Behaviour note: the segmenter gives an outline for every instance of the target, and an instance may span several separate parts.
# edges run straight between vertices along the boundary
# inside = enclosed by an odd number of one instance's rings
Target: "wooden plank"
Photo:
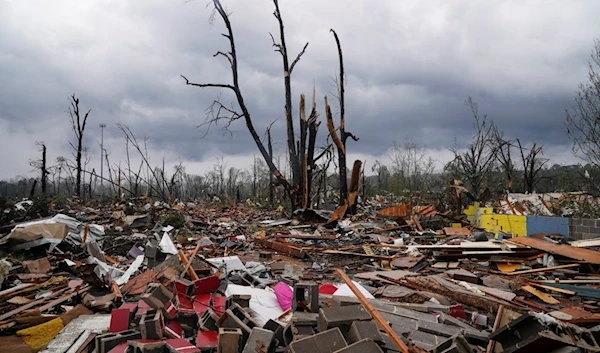
[[[579,248],[563,244],[558,244],[543,240],[526,237],[511,238],[511,242],[516,243],[553,254],[558,255],[592,264],[600,264],[600,252],[591,250],[584,248]]]
[[[15,293],[22,290],[30,287],[35,286],[35,284],[31,283],[24,283],[2,291],[0,291],[0,298],[2,298]]]
[[[187,258],[181,249],[179,249],[178,252],[181,261],[187,269],[187,273],[189,274],[191,279],[194,281],[199,279],[198,275],[196,274],[194,270],[191,266],[192,261]],[[182,276],[185,275],[186,272],[182,272]],[[190,258],[193,259],[193,258],[194,257]]]
[[[578,267],[581,265],[577,263],[578,264],[569,264],[542,268],[534,269],[519,271],[508,273],[506,274],[511,276],[518,275],[536,273],[550,271],[552,271],[560,269],[565,269]]]
[[[377,322],[384,331],[390,338],[399,350],[403,353],[409,353],[409,349],[395,331],[391,328],[389,324],[374,306],[363,294],[356,286],[352,280],[340,269],[336,269],[335,271],[351,290],[359,300],[363,306],[371,315]]]
[[[554,287],[549,286],[535,283],[530,283],[531,286],[535,286],[536,287],[545,289],[568,295],[574,295],[577,293],[574,291],[572,291],[560,288]]]
[[[497,331],[500,326],[500,322],[502,318],[504,307],[503,305],[499,305],[492,331],[493,332]],[[494,350],[495,342],[494,340],[490,340],[487,347],[486,352],[487,353],[492,353]]]
[[[525,285],[520,288],[534,295],[540,299],[541,300],[548,304],[555,305],[560,303],[560,302],[551,296],[536,289],[531,286],[527,285]]]
[[[496,263],[497,268],[504,274],[508,274],[517,270],[523,266],[520,264],[514,264],[500,263]]]
[[[394,258],[393,256],[389,256],[371,255],[359,253],[334,250],[326,250],[321,253],[327,254],[346,255],[351,256],[355,256],[369,258],[373,259],[390,260]]]
[[[24,305],[17,308],[4,314],[0,315],[0,321],[6,320],[7,319],[11,317],[35,306],[41,304],[45,302],[49,299],[56,296],[61,294],[70,289],[70,288],[66,287],[59,290],[55,292],[48,297],[43,298],[36,300]]]

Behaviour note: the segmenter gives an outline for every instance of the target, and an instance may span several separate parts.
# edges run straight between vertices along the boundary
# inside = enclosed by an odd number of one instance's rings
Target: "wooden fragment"
[[[509,274],[517,270],[523,266],[520,264],[512,264],[500,263],[496,263],[497,268],[504,274]]]
[[[574,295],[577,293],[574,291],[572,291],[560,288],[548,286],[540,284],[534,283],[530,283],[531,286],[533,286],[545,289],[568,295]]]
[[[574,264],[569,264],[550,267],[541,268],[528,270],[519,271],[508,273],[506,274],[511,276],[518,275],[536,273],[543,272],[552,271],[560,269],[565,269],[578,267],[581,265],[577,263]]]
[[[503,313],[504,307],[503,305],[499,305],[499,307],[496,316],[492,332],[494,332],[499,328]],[[487,353],[491,353],[494,351],[495,341],[491,340],[490,340],[487,347],[486,352]]]
[[[187,272],[192,280],[198,280],[199,278],[192,267],[190,266],[191,261],[189,261],[181,249],[179,249],[178,252],[181,261],[187,269]],[[182,272],[182,276],[185,275],[185,272]]]
[[[201,242],[199,240],[198,243],[191,255],[190,255],[188,263],[185,266],[182,272],[182,274],[185,274],[191,267],[193,260],[198,252],[201,246]],[[190,275],[191,277],[191,272]]]
[[[536,289],[531,286],[527,285],[525,285],[520,288],[534,295],[540,299],[541,300],[548,304],[555,305],[560,303],[560,302],[551,296]]]
[[[359,253],[342,251],[334,250],[326,250],[322,253],[327,254],[345,255],[352,256],[356,256],[374,259],[386,260],[390,260],[393,259],[393,256],[389,256],[373,255]]]
[[[393,329],[392,329],[387,321],[378,311],[373,305],[363,294],[355,285],[345,273],[340,269],[336,269],[335,271],[351,290],[354,294],[359,300],[363,306],[371,315],[377,322],[384,331],[390,338],[399,350],[403,353],[409,353],[409,349],[406,345]]]

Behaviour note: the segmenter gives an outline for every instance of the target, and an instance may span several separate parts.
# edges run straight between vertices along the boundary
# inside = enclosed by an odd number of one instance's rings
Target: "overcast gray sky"
[[[349,142],[350,157],[382,161],[393,142],[409,138],[426,147],[442,163],[450,158],[447,147],[466,144],[472,134],[472,119],[462,102],[470,95],[508,136],[544,144],[547,156],[559,163],[574,162],[564,127],[565,109],[570,107],[578,84],[586,80],[587,66],[594,38],[600,37],[598,18],[600,1],[454,1],[280,0],[290,54],[294,57],[307,40],[310,44],[291,78],[295,108],[301,92],[310,95],[315,81],[320,112],[323,119],[323,96],[334,92],[331,79],[338,71],[337,52],[330,28],[337,30],[343,47],[347,77],[347,129],[359,136],[360,142]],[[171,164],[181,160],[189,172],[202,173],[222,154],[231,166],[246,166],[256,150],[242,120],[232,126],[233,137],[215,129],[202,140],[205,130],[195,128],[206,119],[206,108],[218,96],[226,103],[234,102],[228,92],[185,86],[180,73],[197,82],[230,82],[230,74],[223,58],[212,58],[215,51],[228,49],[220,19],[209,25],[210,7],[207,0],[38,0],[0,0],[0,161],[0,179],[30,173],[29,160],[37,157],[36,140],[47,143],[51,160],[68,154],[73,135],[66,112],[72,92],[80,97],[83,109],[92,108],[85,140],[93,160],[99,159],[100,123],[105,123],[105,145],[115,162],[124,157],[124,143],[116,123],[127,124],[139,137],[148,136],[152,158],[158,164],[163,157]],[[275,147],[284,148],[284,104],[282,66],[279,54],[273,51],[269,32],[278,35],[272,0],[222,0],[231,15],[240,64],[241,87],[260,132],[276,118]],[[324,124],[320,131],[322,138],[327,133]]]

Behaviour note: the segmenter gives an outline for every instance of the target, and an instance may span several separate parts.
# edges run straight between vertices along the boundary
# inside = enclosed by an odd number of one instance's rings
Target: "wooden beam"
[[[199,278],[192,267],[191,269],[191,264],[190,266],[191,261],[187,259],[187,258],[181,249],[179,249],[178,252],[181,261],[187,269],[187,273],[189,274],[191,279],[195,281],[199,279]],[[182,276],[184,276],[186,272],[182,272]]]
[[[185,266],[182,272],[182,274],[185,274],[191,267],[193,260],[198,252],[201,246],[201,242],[199,240],[198,243],[196,247],[190,256],[189,259],[188,263]],[[191,272],[190,275],[191,277]]]
[[[377,322],[389,337],[399,350],[403,353],[409,353],[409,348],[389,325],[387,321],[384,318],[367,298],[360,291],[345,273],[340,269],[335,270],[340,277],[348,286],[354,294],[359,300],[363,306],[371,315]]]

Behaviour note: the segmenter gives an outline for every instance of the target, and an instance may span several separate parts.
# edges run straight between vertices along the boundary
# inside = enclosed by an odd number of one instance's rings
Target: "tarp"
[[[13,246],[13,250],[25,249],[49,243],[53,244],[52,248],[57,244],[64,241],[76,246],[83,242],[85,234],[85,224],[72,217],[61,214],[58,214],[53,217],[19,224],[15,226],[8,237],[8,241],[17,244]],[[104,237],[104,229],[101,225],[91,224],[88,227],[88,232],[86,242],[94,241],[101,245]]]
[[[286,311],[292,308],[293,295],[294,295],[293,289],[287,284],[283,282],[279,282],[273,288],[279,304],[282,310]]]

